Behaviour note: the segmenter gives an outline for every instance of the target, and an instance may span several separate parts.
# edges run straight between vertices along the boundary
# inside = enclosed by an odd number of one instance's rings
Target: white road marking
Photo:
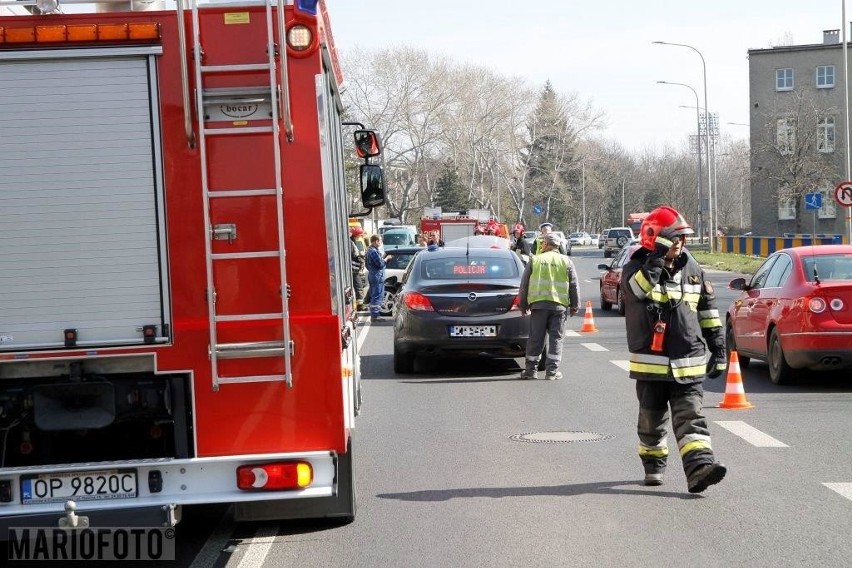
[[[852,483],[823,483],[823,485],[832,490],[836,492],[847,499],[852,500]]]
[[[359,331],[357,341],[357,352],[361,354],[363,346],[370,327],[369,325],[361,325],[362,323],[361,318],[359,318],[356,323],[356,328],[360,328],[357,330]]]
[[[591,351],[601,352],[602,351],[607,351],[609,350],[605,347],[596,343],[581,343],[582,346]]]
[[[787,445],[742,421],[715,421],[715,423],[736,435],[742,438],[749,443],[756,447],[790,447]]]
[[[245,554],[240,559],[237,568],[261,567],[267,556],[277,535],[277,527],[268,525],[259,527],[253,538],[243,540],[240,546],[247,545]],[[227,565],[231,565],[230,561]]]
[[[191,564],[189,568],[207,568],[214,565],[231,537],[233,526],[232,508],[229,508],[210,535],[202,548],[198,553]]]
[[[579,332],[572,330],[567,330],[563,332],[563,337],[579,337],[581,336]]]
[[[629,371],[629,360],[614,360],[610,361],[617,366],[626,371]]]

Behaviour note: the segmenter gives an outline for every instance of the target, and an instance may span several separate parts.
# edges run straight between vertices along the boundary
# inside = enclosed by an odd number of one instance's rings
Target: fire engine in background
[[[626,226],[632,230],[634,235],[639,235],[642,222],[649,214],[648,212],[641,212],[639,213],[632,213],[628,214],[626,221]]]
[[[420,221],[420,233],[438,232],[441,240],[445,242],[473,235],[478,228],[484,233],[490,229],[494,231],[497,236],[508,238],[509,234],[508,227],[491,216],[489,211],[473,209],[465,211],[453,212],[442,212],[441,207],[426,207]]]
[[[180,0],[176,10],[138,12],[128,7],[105,13],[0,17],[0,129],[0,247],[0,429],[0,527],[50,525],[169,526],[179,521],[181,505],[234,502],[236,520],[318,517],[355,518],[353,426],[359,405],[359,366],[349,263],[340,72],[324,1],[234,2],[183,7]],[[367,209],[385,201],[378,135],[363,128],[354,132],[360,166],[361,200]],[[304,246],[305,235],[325,235],[325,242]]]

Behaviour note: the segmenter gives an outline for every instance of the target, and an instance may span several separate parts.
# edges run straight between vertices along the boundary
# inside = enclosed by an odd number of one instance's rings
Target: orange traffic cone
[[[717,406],[718,408],[733,409],[744,409],[751,408],[754,406],[747,401],[742,382],[742,378],[738,356],[736,351],[731,351],[730,359],[728,367],[726,388],[723,399]]]
[[[580,331],[583,333],[592,333],[598,331],[595,325],[592,312],[592,301],[587,301],[583,324]]]

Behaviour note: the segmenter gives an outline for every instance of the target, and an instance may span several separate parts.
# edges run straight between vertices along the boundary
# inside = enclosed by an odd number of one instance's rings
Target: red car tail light
[[[519,310],[519,296],[516,295],[513,301],[509,311],[512,311]]]
[[[429,299],[419,292],[406,292],[403,297],[403,301],[406,307],[412,310],[419,311],[435,311]]]
[[[831,310],[836,311],[840,311],[844,309],[844,302],[839,298],[833,298],[829,303]]]
[[[238,488],[242,490],[278,490],[299,489],[309,486],[313,480],[313,470],[310,463],[302,461],[285,462],[245,465],[238,467],[236,471]]]
[[[808,309],[813,313],[819,314],[825,311],[827,305],[824,299],[820,297],[813,297],[807,300],[807,305]]]

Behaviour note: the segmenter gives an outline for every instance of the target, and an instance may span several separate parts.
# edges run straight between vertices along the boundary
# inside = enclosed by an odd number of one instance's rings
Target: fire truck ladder
[[[270,0],[265,0],[266,16],[266,49],[268,57],[267,62],[204,66],[198,0],[191,0],[192,39],[196,90],[196,107],[202,187],[204,194],[204,217],[207,236],[205,240],[208,310],[210,337],[209,353],[212,367],[212,387],[214,392],[219,390],[221,384],[254,382],[281,381],[292,387],[292,363],[293,345],[290,335],[289,315],[285,256],[283,194],[280,149],[279,93],[281,87],[277,79],[276,54],[280,52],[274,42],[273,24],[277,23],[279,33],[283,30],[284,7],[278,2],[277,22]],[[217,314],[214,280],[214,264],[221,260],[233,261],[274,257],[279,258],[280,282],[280,311],[269,313]],[[268,136],[272,140],[275,188],[218,190],[210,187],[210,172],[206,138],[213,136]],[[277,206],[277,249],[230,253],[212,253],[212,240],[234,238],[236,231],[235,225],[212,225],[210,200],[267,196],[275,195]],[[261,96],[271,102],[271,125],[256,127],[222,127],[208,128],[205,123],[205,105],[213,105],[222,94],[221,89],[205,89],[204,77],[213,74],[246,73],[268,71],[269,81]],[[240,343],[219,343],[217,336],[217,324],[223,322],[281,320],[283,341],[263,341]],[[234,359],[284,356],[284,374],[232,376],[221,376],[219,372],[219,360]],[[289,107],[285,90],[284,102],[285,132],[291,139]],[[280,48],[282,63],[282,76],[286,79],[286,49]],[[243,96],[257,96],[258,88],[243,89]],[[240,89],[229,89],[229,101],[240,95]]]

